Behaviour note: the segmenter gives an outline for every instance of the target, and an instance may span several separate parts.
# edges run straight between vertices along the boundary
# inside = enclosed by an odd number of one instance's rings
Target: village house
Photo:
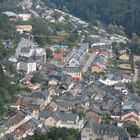
[[[123,73],[129,74],[129,75],[133,74],[133,69],[131,65],[132,64],[126,63],[122,63],[118,65],[119,68],[125,72]]]
[[[8,120],[4,122],[4,125],[0,127],[0,130],[3,130],[1,131],[0,132],[0,137],[4,137],[3,136],[12,132],[22,124],[26,123],[28,121],[33,118],[36,114],[36,113],[35,111],[27,110],[18,110],[15,114],[11,116]]]
[[[69,59],[68,64],[70,67],[75,67],[80,66],[81,61],[84,57],[86,53],[87,54],[89,50],[89,44],[87,43],[81,43],[79,44],[78,45],[78,49],[77,50],[71,58]]]
[[[32,72],[35,72],[36,70],[36,62],[32,60],[27,59],[29,58],[21,57],[24,59],[19,58],[21,59],[17,62],[17,68],[15,68],[19,71],[22,71],[28,74]]]
[[[53,77],[51,78],[49,78],[48,81],[48,85],[51,87],[56,87],[58,84],[58,80]]]
[[[55,59],[59,60],[63,58],[62,54],[63,56],[61,49],[56,49],[54,52],[54,59]]]
[[[90,35],[89,34],[88,39],[91,44],[95,43],[99,43],[101,38],[99,35]]]
[[[99,73],[104,71],[104,65],[99,64],[101,63],[95,62],[96,63],[92,64],[91,68],[91,72]]]
[[[78,80],[82,79],[82,68],[78,67],[72,67],[64,66],[62,70],[62,73],[66,75],[70,75],[71,76],[73,80]]]
[[[41,86],[41,84],[37,83],[33,84],[30,82],[28,82],[28,83],[24,85],[24,87],[30,90],[36,90],[40,88]]]
[[[9,20],[13,21],[17,21],[18,17],[19,16],[15,13],[11,11],[7,11],[2,13],[4,14],[4,15],[8,17]]]
[[[54,113],[44,112],[45,113],[41,113],[39,116],[40,118],[44,116],[45,117],[44,122],[45,127],[52,127],[56,126],[57,127],[61,127],[72,128],[79,129],[79,116],[70,112],[58,112]]]
[[[99,80],[100,82],[106,85],[113,85],[117,83],[127,83],[131,82],[131,77],[130,77],[126,75],[121,71],[117,71],[117,72],[109,74],[104,75],[106,76],[101,76],[101,78]]]
[[[73,79],[70,75],[68,75],[64,76],[64,79],[60,82],[59,83],[59,88],[62,92],[63,94],[70,91],[73,87],[74,86]]]
[[[48,103],[47,109],[51,111],[52,112],[57,112],[59,109],[59,105],[57,104],[53,101],[49,104]]]
[[[35,62],[40,64],[41,63],[45,63],[46,61],[46,52],[44,48],[41,48],[33,46],[25,46],[27,47],[22,47],[21,49],[18,57],[20,58],[23,57],[34,60],[35,61],[37,61]]]
[[[10,40],[5,40],[3,43],[4,48],[9,49],[13,48],[14,47],[13,42],[13,41],[9,39]]]
[[[88,120],[93,121],[97,123],[101,123],[101,119],[103,114],[100,114],[94,111],[90,110],[88,111],[87,111],[85,116],[86,120]]]
[[[120,90],[121,91],[125,89],[126,89],[126,85],[123,83],[118,83],[114,84],[114,89],[116,90]]]
[[[60,45],[53,45],[55,46],[51,46],[53,47],[51,48],[53,52],[54,58],[58,60],[62,59],[64,54],[68,49],[68,46]]]
[[[81,140],[93,140],[97,139],[110,140],[131,140],[131,139],[128,133],[122,128],[116,127],[112,125],[108,124],[98,124],[94,122],[90,121],[88,121],[84,126],[84,127],[81,132]]]
[[[16,31],[21,33],[26,32],[31,32],[32,30],[32,26],[30,25],[16,25]]]
[[[129,54],[125,53],[124,53],[120,55],[119,58],[120,60],[125,61],[129,61],[130,57]]]
[[[34,39],[34,35],[30,34],[32,33],[26,32],[22,32],[24,33],[20,33],[20,36],[26,39],[33,40]]]
[[[19,3],[20,5],[23,9],[29,8],[30,9],[31,8],[33,3],[32,4],[32,0],[23,0]]]
[[[48,94],[48,97],[47,94],[45,98],[44,95],[45,97],[44,93],[43,93],[39,95],[33,95],[36,93],[32,94],[32,96],[29,95],[29,96],[18,97],[17,102],[16,101],[17,105],[19,105],[21,109],[28,109],[26,108],[31,109],[36,111],[37,110],[42,110],[51,102],[51,98]],[[41,97],[38,97],[39,96]]]
[[[32,14],[18,14],[18,17],[24,21],[28,21],[30,19],[31,15]]]
[[[16,137],[17,139],[21,139],[25,137],[26,137],[27,133],[32,130],[33,127],[27,123],[24,124],[20,127],[16,129],[13,133]]]
[[[32,72],[35,72],[37,70],[37,66],[41,64],[46,62],[46,53],[45,49],[37,47],[33,44],[29,46],[28,45],[24,47],[25,46],[22,46],[18,53],[17,60],[17,69],[18,71],[22,71],[28,74]]]
[[[0,139],[3,140],[16,140],[17,138],[12,134],[8,134],[6,135],[2,138]]]
[[[122,110],[121,121],[126,122],[134,122],[140,129],[140,103],[133,101],[125,101],[122,106]]]
[[[97,53],[96,51],[97,54],[92,64],[91,65],[91,71],[94,72],[98,73],[103,72],[106,67],[106,63],[108,55],[109,54],[105,51],[101,51],[103,52],[99,52]]]
[[[19,139],[25,138],[27,135],[33,135],[35,130],[39,130],[37,129],[41,130],[42,127],[43,129],[43,125],[42,121],[38,120],[34,118],[31,119],[16,129],[14,130],[15,131],[11,133],[16,137],[16,140]]]

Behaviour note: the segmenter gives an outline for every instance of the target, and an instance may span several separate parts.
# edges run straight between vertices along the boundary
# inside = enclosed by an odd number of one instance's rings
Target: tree
[[[103,140],[103,138],[98,138],[95,140]]]
[[[140,61],[136,61],[135,63],[138,67],[139,69],[140,67]]]
[[[130,48],[132,51],[134,53],[138,55],[140,54],[140,36],[136,36],[138,35],[135,33],[133,33],[132,36],[130,47]]]
[[[47,48],[46,49],[46,57],[49,58],[53,58],[53,53],[51,49]]]
[[[78,112],[80,113],[78,114],[80,119],[83,119],[85,117],[85,113],[81,111],[82,112]]]
[[[140,132],[138,127],[134,124],[130,124],[127,128],[127,130],[129,133],[131,137],[137,137],[137,136],[139,133]]]
[[[123,30],[125,27],[125,32],[126,31],[129,36],[130,34],[131,36],[132,32],[138,32],[136,33],[140,34],[140,27],[139,29],[140,21],[139,17],[140,9],[140,5],[139,0],[97,0],[87,0],[89,1],[83,0],[70,0],[72,1],[64,0],[51,0],[51,3],[54,3],[59,9],[63,9],[64,5],[68,11],[76,16],[81,18],[87,21],[94,23],[98,20],[101,20],[107,24],[111,24],[119,26],[119,33],[122,34],[124,33]],[[42,0],[47,4],[48,4],[48,0]]]
[[[105,114],[102,118],[101,122],[105,124],[110,124],[110,122],[112,119],[110,115],[109,114]]]
[[[32,83],[38,83],[42,82],[43,78],[44,77],[40,74],[42,73],[36,72],[35,73],[34,71],[33,76],[31,80]]]
[[[61,15],[61,14],[56,11],[54,11],[53,16],[57,21],[58,19]]]
[[[51,34],[51,31],[48,27],[48,23],[46,21],[39,17],[34,17],[30,19],[28,23],[25,24],[31,24],[33,26],[33,30],[32,31],[34,35],[37,42],[41,45],[42,45],[42,46],[47,44],[48,40],[48,34]]]
[[[114,33],[114,27],[111,23],[110,25],[109,23],[108,28],[109,33]]]
[[[114,48],[118,43],[115,41],[113,42],[112,43],[112,47]]]
[[[59,128],[53,127],[51,129],[50,127],[47,133],[43,133],[39,131],[35,131],[35,134],[33,136],[29,137],[28,137],[24,140],[75,140],[78,134],[78,130],[74,129],[70,128],[72,129],[63,128]]]
[[[3,71],[2,65],[0,63],[0,75],[3,75],[4,74]]]

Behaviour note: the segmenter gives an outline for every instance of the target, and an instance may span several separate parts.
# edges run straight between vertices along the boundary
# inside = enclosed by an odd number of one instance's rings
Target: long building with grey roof
[[[109,140],[131,140],[131,139],[128,133],[122,128],[118,127],[108,124],[98,124],[94,122],[90,121],[89,120],[86,124],[85,122],[85,125],[81,132],[81,140],[94,140],[98,139]]]
[[[88,51],[89,47],[89,44],[87,43],[81,43],[79,44],[78,45],[79,49],[77,49],[77,50],[74,54],[70,59],[68,63],[69,63],[69,66],[75,67],[76,66],[80,66],[80,63],[82,59],[83,59],[85,55]]]

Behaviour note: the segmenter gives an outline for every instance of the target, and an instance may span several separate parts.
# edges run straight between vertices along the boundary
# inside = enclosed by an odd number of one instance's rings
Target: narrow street
[[[87,70],[88,72],[88,69],[94,60],[95,59],[95,55],[91,54],[90,55],[90,56],[88,60],[84,66],[82,71],[84,74]]]

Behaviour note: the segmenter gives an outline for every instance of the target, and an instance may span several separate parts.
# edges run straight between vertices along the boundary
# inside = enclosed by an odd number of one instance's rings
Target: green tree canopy
[[[132,124],[127,127],[127,131],[128,131],[131,137],[137,137],[137,135],[138,135],[140,131],[138,127],[134,124]]]
[[[59,128],[53,127],[49,129],[47,133],[43,133],[39,131],[35,131],[35,133],[32,137],[28,137],[24,140],[75,140],[78,134],[78,131],[74,129],[70,128],[72,129],[63,128]]]
[[[35,73],[34,71],[33,76],[31,80],[32,83],[38,83],[42,82],[43,78],[44,77],[40,74],[42,73],[36,72]]]

